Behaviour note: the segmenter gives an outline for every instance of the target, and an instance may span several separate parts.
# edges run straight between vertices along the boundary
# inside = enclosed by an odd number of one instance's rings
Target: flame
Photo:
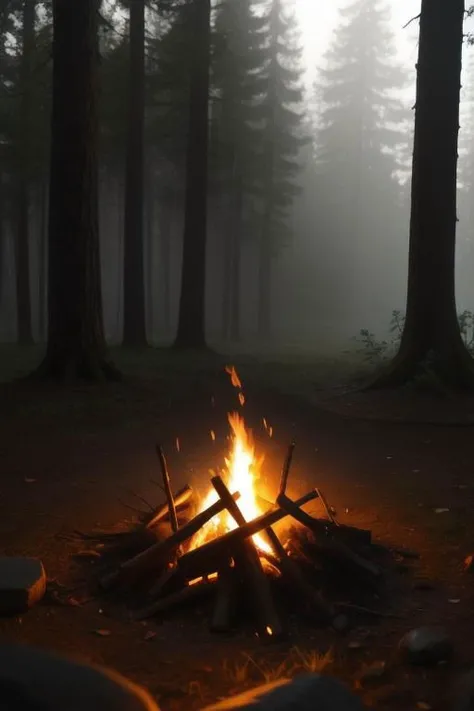
[[[231,449],[229,457],[225,459],[226,467],[222,474],[223,479],[232,494],[237,491],[241,494],[237,504],[246,520],[250,520],[257,517],[264,512],[258,503],[255,485],[258,480],[263,458],[257,460],[251,434],[247,431],[243,418],[236,412],[228,414],[228,419],[231,430]],[[192,542],[191,548],[195,548],[225,532],[235,529],[237,524],[228,512],[224,511],[210,521],[197,533]],[[254,542],[261,551],[271,553],[271,547],[259,533],[252,537]],[[206,509],[218,500],[218,494],[212,489],[202,501],[201,510]]]

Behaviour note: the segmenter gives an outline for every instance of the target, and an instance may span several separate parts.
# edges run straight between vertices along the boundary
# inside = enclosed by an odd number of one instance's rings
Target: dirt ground
[[[367,704],[384,710],[445,709],[456,678],[474,663],[471,639],[474,622],[474,576],[463,571],[463,559],[474,550],[473,402],[413,391],[388,396],[354,394],[347,385],[348,370],[337,361],[280,363],[240,357],[237,362],[247,399],[243,414],[254,431],[258,452],[265,452],[265,494],[274,494],[285,449],[293,438],[297,445],[289,493],[303,493],[314,485],[321,488],[343,522],[371,529],[376,540],[419,551],[420,559],[405,561],[400,568],[401,588],[387,606],[398,617],[360,620],[344,635],[325,629],[302,628],[283,644],[264,646],[247,631],[225,638],[209,633],[204,614],[179,614],[164,622],[137,623],[96,598],[77,606],[57,606],[47,600],[20,618],[0,620],[3,637],[36,644],[113,667],[149,688],[165,711],[201,708],[214,699],[283,674],[323,668],[358,689]],[[154,444],[159,441],[165,449],[176,488],[188,482],[205,491],[209,468],[221,463],[226,450],[227,412],[236,407],[236,395],[223,371],[224,359],[150,353],[114,355],[128,377],[120,384],[64,388],[5,382],[0,387],[0,537],[3,553],[40,556],[51,579],[70,587],[80,573],[71,556],[78,548],[67,536],[72,529],[108,528],[134,515],[124,504],[137,505],[129,489],[155,503],[162,498],[152,480],[158,472]],[[400,662],[396,647],[404,632],[423,624],[445,624],[456,648],[453,662],[432,670],[411,668]],[[4,349],[0,353],[0,366],[4,382],[28,368],[39,355]],[[371,662],[386,662],[385,673],[360,684],[358,680]],[[274,429],[271,440],[262,427],[263,416]]]

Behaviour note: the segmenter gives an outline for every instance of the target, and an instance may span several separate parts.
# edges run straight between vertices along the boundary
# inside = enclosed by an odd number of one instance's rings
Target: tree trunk
[[[221,316],[222,320],[221,329],[222,339],[225,344],[230,340],[230,319],[232,300],[232,282],[233,238],[233,225],[230,230],[225,223],[226,218],[228,220],[231,213],[226,212],[223,216],[222,231],[224,242],[223,286],[222,299],[222,307]]]
[[[98,193],[98,120],[97,105],[98,49],[97,38],[98,0],[82,0],[73,4],[68,0],[53,0],[53,84],[51,134],[52,140],[50,165],[48,271],[48,342],[46,355],[38,374],[45,377],[84,377],[89,379],[118,378],[118,372],[108,359],[104,335],[100,278]]]
[[[153,341],[154,327],[154,286],[155,280],[154,257],[155,216],[155,200],[154,183],[153,183],[151,166],[149,165],[147,170],[146,193],[146,240],[147,248],[146,253],[147,277],[147,281],[145,289],[146,299],[147,332],[150,341]]]
[[[232,256],[230,281],[231,301],[229,330],[230,338],[233,343],[239,342],[241,337],[240,318],[240,307],[241,255],[242,224],[243,212],[243,189],[242,180],[237,177],[235,183],[235,189],[233,210],[232,231]]]
[[[40,204],[39,217],[40,221],[39,232],[38,262],[39,280],[38,289],[39,293],[38,308],[38,331],[40,343],[43,343],[46,339],[46,310],[47,306],[46,301],[47,269],[47,238],[48,222],[47,207],[48,193],[46,181],[40,187]]]
[[[191,7],[193,18],[193,46],[190,85],[188,141],[186,163],[185,218],[183,241],[182,275],[177,336],[174,347],[202,349],[206,348],[205,328],[205,283],[206,261],[207,219],[208,150],[209,80],[210,58],[210,25],[211,5],[210,0],[193,0]]]
[[[135,347],[143,347],[147,345],[144,276],[144,218],[143,214],[144,186],[144,129],[145,73],[145,0],[134,0],[130,4],[130,35],[128,129],[125,193],[124,238],[124,264],[123,345]]]
[[[3,299],[5,295],[5,283],[6,271],[5,267],[6,245],[6,237],[4,209],[5,209],[4,194],[4,178],[3,173],[0,172],[0,314],[1,312]]]
[[[171,272],[172,268],[171,251],[171,239],[172,227],[177,201],[172,189],[163,193],[159,226],[162,268],[161,273],[163,288],[162,294],[163,298],[163,319],[166,338],[171,332],[172,325],[171,302]]]
[[[408,290],[406,322],[399,351],[389,368],[370,386],[375,387],[399,386],[407,382],[428,366],[448,385],[460,389],[474,388],[474,364],[462,341],[457,319],[455,299],[455,274],[456,186],[461,60],[463,34],[464,0],[423,0],[421,9],[412,183]]]
[[[271,272],[272,263],[271,248],[269,232],[269,225],[270,217],[265,215],[263,228],[260,241],[258,273],[258,318],[257,327],[259,339],[263,341],[268,341],[271,337],[272,332],[271,313]]]
[[[33,344],[32,324],[29,235],[29,220],[31,189],[29,164],[31,149],[32,115],[31,95],[33,76],[33,69],[32,65],[35,40],[36,0],[24,0],[23,4],[22,31],[22,52],[20,66],[20,89],[21,93],[19,106],[18,129],[16,144],[17,160],[16,169],[17,173],[16,204],[16,286],[17,308],[17,339],[19,344],[24,345]]]

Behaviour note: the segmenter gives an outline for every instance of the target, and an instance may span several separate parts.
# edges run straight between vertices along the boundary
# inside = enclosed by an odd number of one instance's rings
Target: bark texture
[[[463,343],[458,324],[455,299],[455,256],[457,145],[458,141],[461,57],[463,37],[464,0],[423,0],[421,9],[412,179],[409,266],[406,322],[399,351],[389,368],[368,387],[390,387],[402,385],[429,368],[446,384],[457,389],[472,389],[474,385],[474,363]]]
[[[206,348],[205,327],[205,293],[207,224],[208,147],[209,81],[210,57],[210,21],[211,7],[210,0],[193,0],[191,5],[193,46],[190,82],[189,120],[186,167],[185,208],[185,220],[183,242],[182,272],[178,324],[175,347],[201,349]]]
[[[134,0],[130,5],[129,78],[128,131],[125,188],[124,243],[123,345],[135,347],[147,346],[146,324],[144,257],[144,124],[145,80],[145,0]]]
[[[74,4],[66,0],[53,0],[53,84],[49,206],[48,253],[48,337],[47,352],[38,374],[45,377],[83,377],[91,379],[116,378],[119,374],[108,359],[103,327],[100,276],[98,196],[98,165],[97,150],[98,134],[97,89],[98,52],[97,41],[98,0],[83,0]]]

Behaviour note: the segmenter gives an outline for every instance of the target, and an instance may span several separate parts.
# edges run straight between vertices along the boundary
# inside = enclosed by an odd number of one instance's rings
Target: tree
[[[223,265],[222,332],[225,340],[238,341],[240,337],[241,263],[241,250],[246,230],[245,220],[250,201],[253,197],[252,188],[254,181],[255,152],[259,142],[259,133],[252,125],[252,119],[259,100],[266,85],[260,71],[267,58],[267,51],[265,47],[267,18],[256,12],[259,6],[254,0],[242,0],[238,3],[226,0],[219,5],[216,18],[213,62],[211,75],[214,101],[211,133],[212,181],[219,210],[220,240],[224,244]]]
[[[211,6],[210,0],[191,0],[189,7],[188,29],[192,43],[190,78],[188,135],[186,162],[185,215],[180,302],[179,308],[178,329],[175,341],[175,348],[206,348],[205,325],[205,274],[207,227],[208,142],[210,43],[210,28]]]
[[[145,111],[145,0],[130,0],[129,61],[127,147],[125,183],[124,246],[124,307],[123,340],[125,346],[147,346],[145,305],[144,256],[144,133]]]
[[[98,220],[98,169],[97,150],[98,128],[97,95],[98,61],[97,29],[98,21],[98,0],[84,0],[72,4],[67,0],[53,0],[53,83],[49,206],[48,335],[47,352],[38,372],[40,376],[50,378],[69,376],[93,379],[118,377],[118,372],[108,359],[103,329],[101,295]]]
[[[28,345],[33,342],[32,327],[30,269],[29,226],[31,190],[30,169],[30,158],[32,139],[32,110],[33,62],[35,43],[36,0],[24,0],[22,16],[22,46],[20,64],[20,77],[19,84],[20,94],[18,124],[15,143],[17,188],[16,193],[16,276],[17,314],[17,340],[22,345]]]
[[[261,145],[259,169],[255,168],[258,177],[256,184],[261,213],[261,227],[259,231],[258,260],[258,292],[257,325],[259,336],[265,340],[272,336],[272,271],[274,258],[288,239],[287,215],[294,198],[300,191],[295,179],[301,168],[299,157],[301,149],[307,140],[302,131],[304,115],[300,109],[303,96],[301,85],[301,70],[298,63],[299,53],[294,41],[294,20],[286,13],[282,0],[272,0],[267,14],[268,32],[268,59],[261,73],[266,85],[264,96],[259,108],[261,121]]]
[[[396,279],[403,271],[406,248],[401,234],[404,216],[401,190],[398,178],[404,167],[408,134],[405,123],[412,122],[410,113],[398,96],[407,83],[407,76],[397,63],[397,50],[389,23],[390,15],[387,3],[380,0],[353,0],[340,8],[340,20],[325,59],[325,66],[319,68],[316,89],[317,100],[315,168],[322,211],[317,215],[318,223],[326,221],[321,237],[321,262],[333,260],[338,278],[344,285],[344,310],[351,322],[366,317],[367,311],[375,315],[373,287],[376,273],[384,272],[384,291],[377,294],[377,307],[383,320],[403,287]]]
[[[375,380],[371,387],[386,387],[402,385],[428,367],[445,383],[459,389],[472,389],[474,385],[474,364],[461,338],[456,311],[454,274],[455,266],[457,149],[458,138],[461,62],[463,36],[464,0],[422,0],[420,24],[412,181],[408,288],[406,320],[399,351],[386,371]]]

